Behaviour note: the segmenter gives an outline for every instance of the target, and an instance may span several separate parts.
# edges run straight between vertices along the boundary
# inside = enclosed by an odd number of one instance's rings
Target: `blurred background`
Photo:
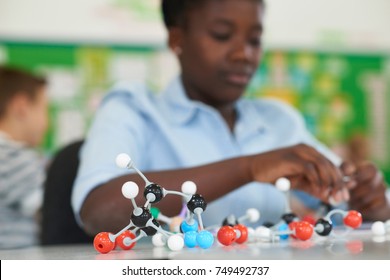
[[[267,8],[266,12],[263,61],[247,91],[247,98],[269,97],[284,100],[299,109],[303,114],[311,131],[322,141],[343,157],[352,160],[371,159],[384,171],[387,182],[390,182],[390,114],[387,109],[390,103],[390,0],[266,0]],[[83,138],[100,100],[115,81],[126,79],[145,82],[158,93],[179,70],[173,55],[166,48],[166,34],[162,24],[158,0],[0,0],[0,63],[24,68],[46,76],[49,81],[50,110],[51,122],[49,131],[42,149],[48,158],[61,147],[78,139]]]

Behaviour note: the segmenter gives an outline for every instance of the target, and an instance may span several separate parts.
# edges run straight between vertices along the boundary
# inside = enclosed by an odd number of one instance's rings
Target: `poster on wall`
[[[279,51],[275,50],[267,53],[261,66],[258,70],[247,93],[248,98],[276,98],[292,105],[302,112],[308,126],[311,131],[315,136],[341,156],[354,162],[370,159],[377,163],[385,172],[388,181],[390,178],[390,114],[387,109],[390,105],[390,56],[385,55],[321,53],[309,51]]]

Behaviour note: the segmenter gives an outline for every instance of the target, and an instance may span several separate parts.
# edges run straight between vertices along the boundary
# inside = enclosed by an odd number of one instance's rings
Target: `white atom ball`
[[[123,196],[129,199],[134,198],[138,195],[139,191],[139,187],[138,186],[135,182],[132,181],[128,181],[122,185],[122,192]]]
[[[160,233],[155,233],[157,234],[153,235],[152,240],[153,245],[157,247],[163,247],[166,243],[165,237]]]
[[[271,238],[271,230],[269,228],[262,226],[258,227],[257,227],[255,231],[256,235],[257,236],[261,239],[270,240]]]
[[[197,190],[197,188],[196,184],[192,181],[187,181],[183,183],[181,188],[183,193],[188,194],[195,194]]]
[[[385,225],[384,223],[380,221],[377,221],[373,223],[371,227],[371,230],[374,235],[385,235],[386,233]]]
[[[120,153],[122,154],[117,155],[116,160],[116,164],[118,167],[123,168],[131,167],[132,160],[131,159],[129,155],[125,153]]]
[[[175,251],[181,251],[184,246],[184,240],[182,236],[178,234],[170,236],[167,243],[170,250]]]
[[[252,222],[253,223],[258,221],[260,217],[260,213],[257,209],[253,208],[249,208],[246,212],[249,218],[249,222]]]
[[[281,191],[286,192],[289,190],[290,190],[290,186],[291,186],[290,182],[287,178],[281,177],[283,178],[279,178],[276,182],[275,185],[277,189]]]

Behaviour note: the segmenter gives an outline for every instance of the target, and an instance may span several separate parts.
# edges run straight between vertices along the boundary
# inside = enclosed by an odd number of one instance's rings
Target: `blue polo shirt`
[[[180,78],[176,77],[164,91],[159,94],[152,93],[144,85],[133,83],[118,83],[103,100],[88,134],[80,155],[80,165],[72,196],[72,205],[77,218],[83,202],[89,192],[99,185],[132,171],[116,167],[115,158],[120,153],[128,153],[140,171],[164,170],[191,167],[240,156],[254,154],[301,143],[305,143],[316,148],[336,164],[340,164],[340,159],[328,149],[312,137],[305,126],[304,120],[298,112],[288,105],[276,100],[264,99],[255,100],[241,99],[236,104],[237,120],[232,134],[220,114],[213,108],[200,102],[191,100],[186,95]],[[248,208],[254,207],[260,210],[261,216],[260,223],[266,221],[277,222],[285,211],[285,196],[269,184],[254,182],[243,186],[213,202],[209,202],[203,217],[205,225],[220,224],[225,217],[231,214],[242,216]],[[169,190],[173,186],[162,186]]]

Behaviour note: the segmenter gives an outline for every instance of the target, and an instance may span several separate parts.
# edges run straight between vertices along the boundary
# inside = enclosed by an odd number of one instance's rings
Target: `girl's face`
[[[179,59],[181,65],[184,84],[190,98],[201,101],[215,107],[221,107],[232,104],[242,95],[260,61],[261,53],[261,44],[263,7],[257,0],[214,0],[207,1],[201,6],[190,11],[186,20],[186,26],[180,29],[180,35],[179,46],[182,50]]]

